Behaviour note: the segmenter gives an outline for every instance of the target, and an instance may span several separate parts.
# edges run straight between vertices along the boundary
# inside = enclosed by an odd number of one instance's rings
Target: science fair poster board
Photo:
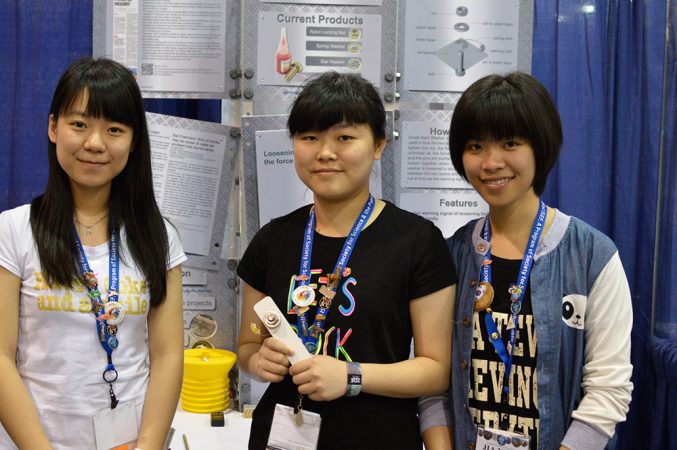
[[[494,73],[505,73],[518,70],[530,73],[531,63],[534,1],[530,0],[479,0],[470,2],[459,0],[406,0],[399,2],[398,64],[402,76],[397,86],[400,97],[399,108],[431,109],[431,105],[447,105],[455,103],[460,95],[470,84],[486,75]]]
[[[364,6],[377,6],[381,5],[383,0],[322,0],[321,3],[328,5],[341,5]],[[297,4],[308,4],[310,5],[320,3],[316,0],[259,0],[263,3],[274,3]]]
[[[261,11],[258,16],[257,81],[259,85],[300,86],[308,77],[331,70],[339,72],[360,74],[378,87],[380,81],[381,31],[381,19],[380,15],[351,13],[343,14],[330,14],[323,12],[311,12]]]
[[[410,192],[399,194],[399,206],[403,209],[417,214],[432,221],[442,232],[443,236],[448,237],[452,236],[455,231],[471,220],[485,216],[489,210],[488,206],[475,190],[451,190],[443,192]]]
[[[251,100],[251,110],[247,110],[247,114],[256,115],[288,114],[290,106],[306,80],[323,72],[330,71],[359,74],[374,84],[381,92],[386,102],[393,102],[395,97],[397,2],[346,1],[337,6],[313,2],[263,2],[251,1],[243,11],[242,73],[242,89],[244,100]],[[389,74],[386,81],[384,74]]]
[[[445,237],[449,237],[459,228],[469,221],[488,214],[488,206],[467,181],[460,176],[452,165],[449,150],[449,127],[452,111],[446,110],[401,110],[398,118],[394,125],[400,137],[395,141],[395,171],[394,188],[398,206],[427,218],[440,228]]]
[[[188,254],[211,258],[215,262],[220,260],[220,252],[213,242],[218,243],[223,233],[223,229],[217,230],[217,213],[221,213],[219,206],[219,199],[223,204],[230,191],[230,184],[232,153],[227,151],[228,127],[223,125],[150,113],[147,113],[151,146],[151,157],[154,189],[157,201],[163,216],[169,219],[179,232],[184,251]],[[213,265],[205,261],[207,267]]]
[[[221,258],[221,249],[228,209],[227,205],[233,183],[235,155],[239,141],[232,129],[224,125],[151,113],[146,113],[151,143],[151,161],[154,177],[153,181],[156,198],[162,214],[176,227],[188,259],[182,266],[184,325],[184,348],[202,347],[235,348],[237,324],[237,288],[236,261],[232,259],[225,261]]]
[[[97,57],[105,56],[123,64],[135,74],[144,97],[169,98],[226,98],[228,92],[240,82],[226,75],[239,67],[240,44],[239,39],[240,2],[232,0],[174,0],[170,2],[162,0],[94,0],[93,11],[93,55]]]

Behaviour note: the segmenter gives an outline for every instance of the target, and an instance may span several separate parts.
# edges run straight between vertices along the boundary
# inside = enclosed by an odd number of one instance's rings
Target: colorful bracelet
[[[356,362],[347,362],[348,375],[347,378],[347,387],[346,391],[345,396],[350,397],[356,396],[360,393],[362,385],[362,371],[360,363]]]

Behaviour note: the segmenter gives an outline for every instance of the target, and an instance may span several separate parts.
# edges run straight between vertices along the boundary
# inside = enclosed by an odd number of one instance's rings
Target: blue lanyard
[[[118,302],[119,266],[118,235],[115,229],[112,219],[110,225],[111,231],[109,243],[109,283],[107,300],[103,303],[98,286],[98,282],[88,263],[83,247],[76,228],[74,227],[79,257],[78,261],[92,304],[92,310],[95,314],[97,333],[101,344],[107,355],[107,364],[102,376],[104,380],[110,387],[109,393],[111,400],[111,409],[115,408],[118,402],[113,391],[113,383],[118,379],[118,373],[112,361],[113,350],[118,347],[117,330],[117,325],[124,314]],[[109,324],[109,318],[116,313],[120,315],[119,320],[113,319],[114,324]]]
[[[359,236],[362,230],[372,214],[375,204],[375,198],[370,194],[369,198],[355,222],[343,245],[341,252],[332,272],[329,276],[328,284],[320,288],[321,297],[312,326],[308,327],[307,307],[302,313],[297,314],[298,334],[306,347],[311,354],[317,352],[319,335],[324,329],[324,323],[332,301],[335,295],[338,284]],[[310,267],[316,218],[314,207],[309,214],[304,235],[299,272],[299,286],[307,286],[310,281]]]
[[[484,318],[489,338],[505,367],[501,399],[502,402],[507,402],[509,390],[509,379],[512,367],[513,351],[516,339],[518,327],[518,320],[527,283],[529,278],[535,252],[539,240],[544,226],[547,213],[547,207],[544,202],[540,200],[539,209],[533,223],[529,240],[519,271],[517,282],[510,287],[511,315],[507,329],[511,330],[507,347],[500,336],[490,310],[486,311]],[[484,282],[491,283],[491,269],[490,265],[491,255],[489,244],[484,258],[485,262],[480,270],[480,279]],[[489,217],[487,215],[481,237],[490,244],[490,228]]]

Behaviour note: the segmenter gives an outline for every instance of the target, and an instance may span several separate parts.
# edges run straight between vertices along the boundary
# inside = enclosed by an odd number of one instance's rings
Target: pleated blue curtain
[[[18,1],[2,0],[0,10],[0,116],[3,125],[0,129],[0,211],[29,202],[43,191],[47,177],[47,130],[49,107],[53,91],[60,76],[70,63],[78,58],[92,55],[92,0],[38,0]],[[150,99],[145,102],[148,111],[221,123],[221,105],[219,100],[162,100]]]
[[[677,404],[677,342],[655,336],[651,337],[651,365],[655,381],[653,398],[651,427],[647,432],[649,440],[649,449],[672,449],[677,448],[677,444],[674,439],[674,435],[677,424],[677,409],[673,406]]]
[[[674,34],[677,29],[677,2],[671,1],[668,15],[669,27],[672,31],[672,38],[669,42],[665,61],[664,132],[661,187],[658,198],[660,203],[658,248],[656,271],[655,335],[652,339],[650,354],[655,377],[652,384],[654,390],[651,419],[651,437],[650,448],[662,448],[677,449],[677,378],[677,189],[677,45]]]
[[[47,175],[47,160],[46,156],[48,113],[52,92],[60,75],[71,60],[91,54],[91,37],[92,11],[91,2],[61,0],[46,2],[34,0],[24,2],[3,0],[0,10],[0,113],[3,125],[0,130],[0,210],[28,202],[43,190]]]
[[[672,38],[669,43],[666,58],[666,89],[664,109],[665,113],[664,128],[664,147],[662,167],[662,188],[659,192],[659,199],[661,203],[660,216],[660,235],[658,243],[657,277],[656,308],[656,335],[677,342],[677,204],[677,40],[675,34],[677,30],[677,1],[672,0],[669,16],[669,21],[672,32]],[[673,429],[677,429],[677,422],[675,422]]]
[[[560,159],[551,176],[543,197],[547,202],[588,222],[611,237],[616,243],[628,277],[633,297],[634,324],[632,338],[632,352],[634,392],[628,420],[618,428],[618,449],[649,449],[646,433],[651,429],[654,374],[651,369],[650,356],[652,290],[661,129],[663,115],[665,46],[667,18],[665,1],[648,0],[630,1],[565,1],[535,0],[532,73],[546,85],[556,101],[563,120],[565,140]],[[675,305],[674,276],[668,293],[667,305]],[[673,136],[671,154],[674,162],[675,149]],[[674,258],[675,246],[668,256]],[[674,199],[674,180],[671,189]]]

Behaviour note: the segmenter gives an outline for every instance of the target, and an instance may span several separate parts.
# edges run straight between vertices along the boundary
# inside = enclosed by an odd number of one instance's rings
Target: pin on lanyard
[[[78,261],[92,305],[92,309],[96,318],[96,330],[100,343],[107,355],[107,364],[102,376],[103,380],[109,385],[109,394],[111,401],[111,409],[115,408],[118,402],[113,389],[113,383],[118,379],[118,373],[112,361],[113,350],[118,347],[117,326],[124,318],[124,309],[118,301],[119,267],[118,236],[112,219],[110,225],[111,233],[109,244],[109,282],[108,293],[104,302],[98,287],[98,280],[89,265],[78,232],[74,226],[79,257]]]
[[[333,270],[329,276],[328,285],[320,287],[321,298],[319,302],[313,324],[308,327],[308,309],[315,299],[314,289],[309,285],[310,279],[310,267],[316,218],[314,207],[310,212],[305,229],[298,280],[299,284],[292,293],[292,297],[297,313],[298,334],[309,352],[313,354],[317,351],[319,335],[323,330],[324,324],[338,285],[359,236],[362,230],[369,219],[374,209],[375,201],[374,197],[370,194],[368,199],[345,241]]]
[[[505,345],[499,334],[490,309],[486,310],[484,318],[489,338],[505,367],[503,384],[501,396],[501,403],[507,403],[509,391],[509,379],[512,367],[513,352],[517,334],[519,316],[526,287],[529,278],[535,252],[538,243],[544,226],[547,213],[547,207],[544,202],[540,200],[538,212],[533,223],[527,247],[520,266],[517,282],[510,287],[511,314],[507,329],[510,330],[509,343]],[[487,215],[481,236],[486,243],[485,261],[480,270],[480,278],[482,282],[491,283],[491,271],[490,262],[491,258],[490,241],[490,228],[489,217]],[[505,426],[503,417],[499,424],[500,428]]]

